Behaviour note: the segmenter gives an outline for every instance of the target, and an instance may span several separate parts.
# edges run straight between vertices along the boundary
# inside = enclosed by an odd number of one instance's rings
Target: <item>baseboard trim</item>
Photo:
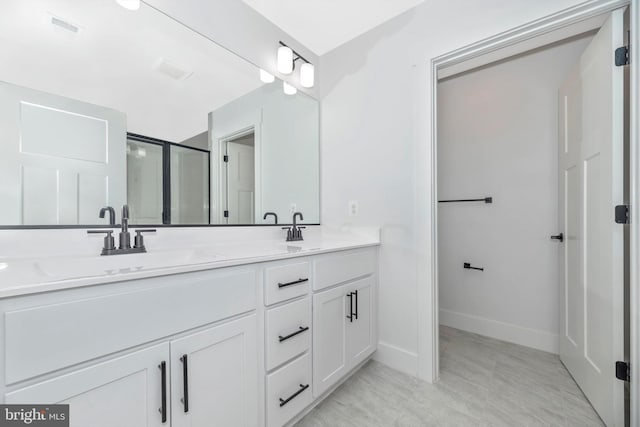
[[[377,350],[374,354],[373,359],[391,368],[412,376],[417,377],[418,371],[418,355],[416,354],[384,342],[379,342]]]
[[[558,354],[559,350],[559,336],[545,331],[527,328],[520,326],[472,315],[460,313],[440,308],[439,315],[440,324],[462,330],[517,344],[552,353]]]

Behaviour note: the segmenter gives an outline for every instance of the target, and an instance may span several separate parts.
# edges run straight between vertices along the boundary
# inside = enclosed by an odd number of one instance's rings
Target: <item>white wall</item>
[[[380,275],[380,349],[376,357],[396,368],[429,380],[433,379],[432,340],[430,333],[418,334],[418,321],[424,326],[421,330],[431,331],[433,313],[428,309],[418,310],[418,305],[431,308],[433,291],[431,257],[431,229],[430,210],[431,188],[430,154],[431,76],[430,60],[442,54],[580,3],[580,0],[483,0],[450,0],[425,3],[325,55],[320,59],[322,223],[333,225],[346,224],[382,226],[382,239]],[[348,200],[359,200],[360,212],[357,217],[348,217]]]
[[[558,107],[558,90],[591,39],[586,37],[521,56],[442,81],[438,86],[438,195],[441,200],[493,196],[493,204],[475,203],[444,203],[439,205],[438,222],[439,299],[440,323],[557,353],[559,322],[559,267],[560,245],[548,237],[558,233]],[[464,261],[485,268],[484,272],[463,269]]]
[[[249,126],[255,126],[256,184],[256,223],[272,223],[272,217],[263,222],[263,213],[268,212],[276,212],[280,223],[292,223],[291,204],[296,204],[296,211],[302,212],[304,216],[302,223],[320,223],[319,166],[319,106],[316,100],[302,93],[292,96],[283,94],[280,81],[276,80],[216,110],[211,115],[212,155],[212,191],[218,187],[219,144],[220,140],[245,129]],[[217,218],[219,208],[214,206],[212,210],[212,218]],[[212,196],[212,204],[216,203],[217,197]]]

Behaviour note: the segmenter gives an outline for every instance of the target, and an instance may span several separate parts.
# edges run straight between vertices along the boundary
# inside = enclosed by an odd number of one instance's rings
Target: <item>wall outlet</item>
[[[358,201],[354,200],[352,200],[348,202],[348,208],[349,216],[357,216],[359,211],[359,208]]]
[[[295,203],[291,203],[290,208],[290,215],[293,215],[296,211],[297,213],[297,204]]]

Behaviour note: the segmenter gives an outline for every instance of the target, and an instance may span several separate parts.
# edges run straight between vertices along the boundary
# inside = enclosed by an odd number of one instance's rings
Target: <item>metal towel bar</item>
[[[446,200],[442,200],[438,202],[440,203],[447,203],[468,202],[483,202],[487,204],[493,203],[493,198],[491,197],[484,197],[486,198],[470,199],[462,199]]]

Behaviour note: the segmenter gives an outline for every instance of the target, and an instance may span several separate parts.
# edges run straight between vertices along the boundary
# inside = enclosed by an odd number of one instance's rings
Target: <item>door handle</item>
[[[564,241],[564,237],[563,233],[561,233],[557,235],[553,235],[549,237],[553,240],[559,240],[557,241],[562,242]]]
[[[188,357],[186,353],[179,359],[183,364],[183,398],[181,399],[184,406],[184,411],[186,414],[189,410],[188,382]]]
[[[163,424],[167,422],[167,390],[166,365],[166,361],[162,361],[158,367],[161,371],[161,408],[158,410],[161,414],[161,419]]]
[[[358,319],[358,292],[356,289],[353,293],[355,296],[355,311],[354,315],[356,320]]]

